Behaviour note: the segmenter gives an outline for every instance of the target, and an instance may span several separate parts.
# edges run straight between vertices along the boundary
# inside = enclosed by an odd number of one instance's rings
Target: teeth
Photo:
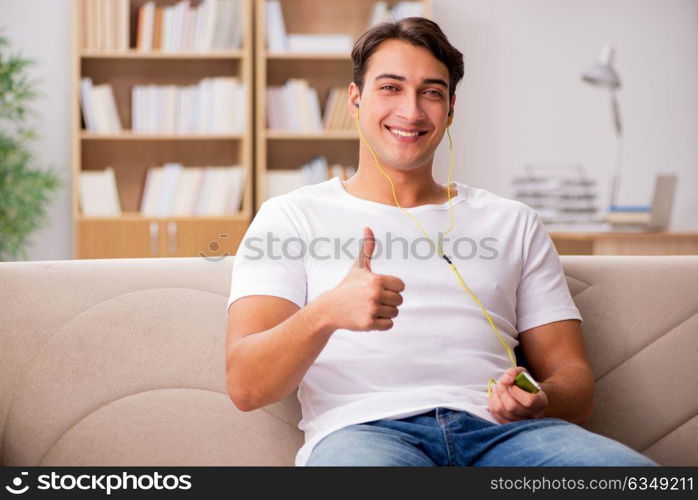
[[[390,129],[391,132],[397,135],[405,137],[413,137],[419,135],[419,132],[406,132],[394,129]]]

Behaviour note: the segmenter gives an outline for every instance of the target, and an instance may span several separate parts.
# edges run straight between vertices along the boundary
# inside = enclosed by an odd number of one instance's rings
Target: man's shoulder
[[[268,199],[263,204],[262,206],[292,209],[297,209],[310,204],[322,202],[324,200],[329,200],[337,197],[332,183],[332,179],[317,183],[305,185],[297,188],[287,193],[281,194]]]
[[[494,193],[486,189],[469,186],[465,186],[467,193],[468,201],[470,206],[476,208],[481,208],[489,210],[493,210],[512,215],[519,215],[528,217],[535,216],[536,211],[523,202],[505,197]]]

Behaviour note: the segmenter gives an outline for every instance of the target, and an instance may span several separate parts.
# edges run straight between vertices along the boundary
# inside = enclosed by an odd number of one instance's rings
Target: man
[[[653,465],[649,459],[619,443],[587,431],[577,426],[592,415],[593,375],[585,353],[580,324],[582,319],[570,296],[556,251],[535,212],[525,205],[461,183],[443,187],[432,178],[433,155],[455,113],[455,88],[463,75],[463,59],[435,23],[419,17],[373,27],[358,40],[353,51],[354,77],[349,89],[348,111],[362,127],[357,174],[343,182],[338,177],[265,201],[249,229],[235,259],[230,297],[227,354],[227,388],[236,407],[247,412],[283,399],[297,389],[306,441],[295,459],[299,465]],[[542,390],[534,395],[514,385],[514,377],[524,368],[513,366],[506,351],[519,346]],[[442,247],[488,315],[465,290],[433,243],[449,225],[452,208],[454,226]],[[491,377],[499,381],[488,396],[487,382]]]

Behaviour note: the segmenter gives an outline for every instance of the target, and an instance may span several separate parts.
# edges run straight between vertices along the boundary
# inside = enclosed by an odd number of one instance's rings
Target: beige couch
[[[60,465],[291,465],[303,438],[296,426],[301,416],[294,396],[264,409],[246,413],[237,410],[226,393],[224,379],[225,312],[232,258],[215,262],[196,258],[174,259],[0,263],[0,466]],[[662,257],[566,257],[562,259],[572,294],[585,319],[584,334],[597,379],[596,410],[588,428],[625,443],[665,465],[698,465],[698,266],[698,256]]]

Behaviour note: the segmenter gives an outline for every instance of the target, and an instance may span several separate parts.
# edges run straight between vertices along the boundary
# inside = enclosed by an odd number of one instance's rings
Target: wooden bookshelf
[[[283,53],[268,51],[266,44],[266,12],[264,0],[255,0],[256,25],[255,32],[255,152],[255,203],[257,210],[266,199],[267,171],[274,169],[296,169],[318,155],[325,155],[330,163],[357,166],[359,136],[356,131],[329,131],[309,134],[271,130],[267,130],[266,109],[266,90],[269,85],[282,85],[290,78],[304,78],[318,91],[321,109],[325,108],[329,90],[333,87],[350,85],[352,77],[352,65],[349,53],[332,54],[306,53]],[[300,33],[349,34],[355,41],[367,28],[375,0],[280,0],[287,33]],[[431,0],[422,0],[424,17],[431,17]],[[388,6],[396,5],[399,1],[388,1]]]
[[[124,258],[201,256],[214,258],[235,253],[253,215],[253,49],[253,0],[244,0],[242,48],[238,50],[195,52],[144,52],[136,49],[136,31],[138,8],[145,4],[147,0],[129,0],[129,49],[123,51],[84,49],[83,21],[85,0],[73,0],[74,20],[73,59],[73,164],[72,207],[74,226],[74,258]],[[131,132],[131,90],[134,85],[194,85],[205,77],[236,76],[245,86],[245,124],[242,134],[143,134]],[[222,217],[146,217],[138,212],[147,169],[175,161],[185,166],[242,165],[245,171],[245,183],[240,213]],[[80,77],[89,76],[95,84],[108,83],[112,85],[124,133],[100,134],[86,131],[82,126],[80,103]],[[79,212],[79,173],[85,170],[102,169],[110,165],[115,171],[122,210],[120,217],[88,217]],[[162,7],[175,5],[177,0],[157,0],[155,5]],[[198,6],[201,1],[193,0],[190,5]]]

